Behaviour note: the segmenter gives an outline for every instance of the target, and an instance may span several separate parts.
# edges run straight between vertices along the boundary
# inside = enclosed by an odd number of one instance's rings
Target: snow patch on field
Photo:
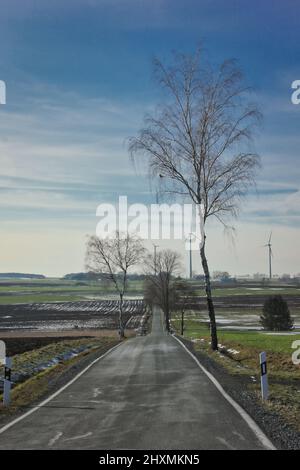
[[[232,348],[227,348],[226,346],[219,343],[218,346],[218,347],[220,351],[224,351],[228,352],[233,355],[241,354],[239,353],[241,352]]]

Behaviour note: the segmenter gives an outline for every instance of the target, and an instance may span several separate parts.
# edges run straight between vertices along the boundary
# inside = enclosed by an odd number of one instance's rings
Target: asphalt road
[[[164,332],[160,313],[157,309],[153,316],[152,333],[145,337],[138,337],[127,341],[96,363],[77,380],[44,406],[0,434],[0,449],[209,449],[261,449],[265,447],[241,416],[221,394],[207,376],[202,372],[193,359],[174,338]]]

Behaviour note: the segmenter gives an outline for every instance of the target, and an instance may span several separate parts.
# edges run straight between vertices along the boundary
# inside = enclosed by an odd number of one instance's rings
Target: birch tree
[[[194,55],[185,55],[175,54],[173,66],[168,67],[158,60],[154,61],[155,74],[158,82],[165,92],[166,99],[152,115],[146,115],[143,127],[136,136],[130,139],[129,149],[134,159],[142,155],[146,157],[150,174],[155,177],[159,176],[164,186],[165,193],[190,198],[194,203],[203,205],[204,229],[204,243],[200,252],[201,261],[205,277],[205,286],[211,333],[211,344],[213,351],[218,348],[217,330],[209,267],[206,254],[207,238],[206,223],[213,216],[228,229],[229,218],[238,216],[241,201],[254,181],[260,158],[251,148],[250,143],[254,127],[259,122],[260,114],[257,108],[250,100],[250,90],[244,83],[244,77],[235,60],[227,60],[217,67],[211,66],[205,59],[202,50],[198,49]]]

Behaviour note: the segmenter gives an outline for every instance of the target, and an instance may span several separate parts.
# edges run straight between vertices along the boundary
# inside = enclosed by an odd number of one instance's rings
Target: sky
[[[0,272],[31,272],[54,276],[84,270],[85,245],[88,234],[94,234],[97,222],[96,209],[101,202],[116,203],[119,195],[128,195],[130,202],[155,202],[155,195],[143,168],[135,168],[130,160],[127,147],[128,137],[135,135],[142,125],[145,113],[153,111],[163,96],[153,79],[152,62],[155,56],[168,63],[174,50],[190,54],[202,41],[212,62],[217,64],[228,58],[237,58],[249,84],[254,86],[256,99],[264,115],[263,124],[255,140],[255,148],[261,157],[262,165],[257,181],[257,190],[250,193],[235,224],[236,231],[233,237],[225,233],[222,226],[213,221],[208,226],[208,259],[212,270],[227,270],[233,275],[268,271],[267,251],[263,246],[273,231],[274,273],[300,273],[300,171],[299,166],[300,106],[291,103],[291,83],[300,78],[300,61],[299,0],[255,0],[251,2],[244,0],[51,0],[2,0],[0,19],[0,80],[6,81],[6,104],[0,107]],[[172,246],[182,251],[184,264],[187,258],[183,242],[175,242]],[[193,253],[194,271],[200,271],[199,256]],[[160,249],[171,245],[162,240]]]

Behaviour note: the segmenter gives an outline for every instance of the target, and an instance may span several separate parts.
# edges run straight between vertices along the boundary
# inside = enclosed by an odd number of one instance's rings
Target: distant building
[[[253,279],[256,280],[262,280],[268,277],[266,274],[260,273],[257,273],[253,274]]]

